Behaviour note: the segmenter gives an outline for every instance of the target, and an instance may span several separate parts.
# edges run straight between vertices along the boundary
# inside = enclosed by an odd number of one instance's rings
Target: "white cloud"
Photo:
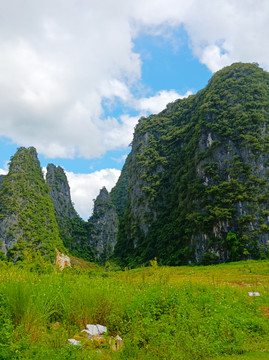
[[[118,118],[105,118],[102,105],[104,100],[112,102],[116,99],[138,111],[155,113],[164,108],[167,102],[174,101],[179,94],[168,88],[147,99],[142,95],[134,95],[131,88],[141,80],[141,63],[140,56],[134,52],[133,41],[139,34],[147,32],[153,35],[162,35],[165,39],[177,44],[172,31],[182,24],[189,35],[189,41],[195,56],[213,72],[235,61],[259,62],[265,69],[269,69],[269,48],[267,44],[269,5],[268,0],[203,0],[146,0],[111,0],[79,2],[75,0],[62,1],[58,0],[36,1],[0,0],[0,134],[10,138],[19,145],[36,147],[38,151],[48,157],[69,157],[82,156],[88,158],[100,156],[108,150],[126,146],[131,142],[133,130],[139,116],[122,115]]]
[[[79,155],[89,158],[102,155],[107,149],[102,140],[104,126],[114,125],[103,119],[102,101],[104,97],[113,98],[117,97],[124,101],[130,96],[128,86],[140,78],[140,57],[132,51],[132,43],[125,1],[110,2],[110,1],[79,3],[73,0],[64,3],[60,1],[47,1],[43,3],[29,0],[22,5],[20,1],[12,0],[7,3],[0,4],[1,8],[0,43],[1,58],[0,63],[0,115],[2,120],[0,124],[0,134],[10,138],[19,145],[35,146],[39,152],[49,157],[72,157]]]
[[[229,57],[227,53],[221,53],[221,48],[215,45],[210,45],[206,47],[202,50],[201,57],[201,62],[207,65],[210,70],[214,72],[225,66],[230,64],[231,63],[231,59]]]
[[[188,33],[194,54],[213,72],[236,61],[249,62],[259,62],[265,69],[269,70],[269,49],[267,45],[267,34],[269,30],[268,15],[269,17],[269,2],[266,0],[239,0],[235,1],[227,0],[198,0],[182,1],[174,0],[158,1],[150,0],[144,6],[144,1],[138,0],[136,8],[137,19],[140,19],[143,24],[142,31],[147,31],[153,34],[169,34],[166,29],[173,28],[179,25],[183,25]],[[141,30],[138,24],[136,28],[136,34]]]
[[[166,105],[171,102],[173,102],[177,99],[182,99],[192,94],[191,90],[185,93],[187,94],[181,95],[173,90],[168,91],[162,90],[164,91],[160,91],[154,96],[146,98],[142,98],[137,101],[137,103],[136,108],[141,111],[150,112],[148,113],[156,114],[165,109]]]
[[[75,208],[81,217],[87,220],[92,213],[93,207],[93,201],[98,195],[100,190],[104,185],[109,192],[113,186],[116,184],[121,172],[120,170],[112,169],[104,169],[88,174],[76,174],[72,172],[65,172],[70,186],[71,196]]]
[[[259,62],[265,69],[269,70],[269,49],[266,45],[269,28],[268,18],[269,14],[269,2],[266,0],[239,0],[235,1],[225,0],[214,1],[210,0],[204,0],[203,2],[196,0],[192,4],[184,21],[187,30],[191,39],[194,52],[205,65],[213,72],[236,61],[249,62]]]
[[[115,185],[122,171],[115,169],[108,168],[86,174],[84,174],[69,172],[65,171],[70,188],[71,198],[75,208],[79,215],[83,218],[87,220],[92,213],[93,209],[93,200],[97,197],[99,193],[101,188],[105,186],[109,192]],[[9,171],[0,168],[0,175],[6,175]],[[42,167],[43,176],[46,177],[47,167]]]
[[[141,34],[162,35],[166,40],[176,44],[178,40],[174,36],[173,30],[182,24],[189,35],[189,43],[195,56],[213,72],[236,61],[260,63],[265,69],[269,70],[269,47],[267,46],[269,29],[269,0],[263,0],[188,0],[109,0],[95,1],[25,0],[22,5],[21,0],[0,1],[0,134],[10,138],[19,145],[36,147],[38,152],[50,158],[82,156],[88,158],[100,156],[108,150],[125,147],[131,143],[134,128],[140,116],[150,113],[156,113],[164,109],[166,104],[189,94],[182,95],[171,89],[165,89],[150,97],[137,95],[137,83],[141,80],[142,63],[139,54],[134,53],[133,40]],[[91,200],[97,196],[100,188],[105,185],[109,190],[115,184],[120,172],[114,169],[106,169],[90,174],[80,174],[66,173],[70,183],[72,198],[81,217],[88,218],[91,212]],[[124,114],[118,117],[105,117],[102,105],[104,101],[112,103],[116,100],[138,112],[137,117]],[[5,174],[6,170],[0,169],[0,174]],[[134,96],[133,85],[136,91]]]
[[[112,157],[112,160],[117,162],[120,163],[124,163],[127,157],[127,155],[122,155],[120,158],[116,158]]]
[[[107,118],[101,125],[102,132],[103,136],[102,141],[105,147],[110,150],[116,148],[127,147],[131,143],[133,136],[133,132],[134,128],[138,121],[140,115],[132,117],[128,115],[123,115],[119,117],[120,122],[115,118]]]
[[[0,175],[5,175],[9,172],[7,170],[1,169],[0,170]]]

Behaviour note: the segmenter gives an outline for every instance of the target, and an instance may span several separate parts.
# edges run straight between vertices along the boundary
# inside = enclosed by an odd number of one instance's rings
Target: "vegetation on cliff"
[[[129,188],[128,178],[129,158],[128,156],[121,172],[121,175],[116,185],[111,189],[110,196],[111,200],[115,207],[118,215],[118,218],[121,219],[124,213],[126,206],[127,202],[128,186]]]
[[[5,177],[5,175],[0,175],[0,190],[2,185],[2,184]]]
[[[70,254],[80,257],[89,261],[93,261],[94,257],[92,248],[89,242],[89,227],[87,222],[80,218],[73,205],[71,200],[70,189],[66,175],[63,168],[50,164],[47,166],[46,181],[50,188],[49,194],[52,200],[54,206],[57,222],[59,229],[59,233],[65,247],[69,250]]]
[[[115,245],[114,257],[124,266],[134,266],[147,263],[156,256],[162,265],[180,265],[192,262],[207,264],[253,258],[266,258],[269,253],[269,137],[268,129],[269,115],[269,74],[254,64],[237,63],[223,69],[215,74],[204,89],[196,94],[168,105],[160,114],[140,119],[135,131],[132,147],[117,184],[107,196],[97,198],[93,215],[88,222],[83,221],[76,212],[71,201],[69,185],[63,169],[50,164],[47,170],[47,184],[45,184],[35,148],[21,148],[11,160],[9,175],[0,177],[0,234],[2,250],[16,261],[21,258],[24,250],[30,248],[49,258],[55,258],[54,249],[66,246],[72,254],[91,260],[105,261],[110,255]]]
[[[112,254],[116,243],[118,230],[118,217],[116,209],[111,200],[107,190],[104,186],[97,197],[94,201],[94,206],[93,213],[88,222],[89,234],[89,242],[94,250],[95,258],[98,261],[103,263],[110,258]]]
[[[63,251],[63,244],[60,238],[54,210],[52,202],[49,196],[49,188],[45,183],[36,152],[35,148],[20,148],[12,158],[10,163],[9,172],[5,177],[0,190],[0,236],[2,243],[3,250],[7,253],[7,256],[15,261],[22,260],[24,251],[28,249],[33,252],[39,251],[46,259],[53,261],[55,258],[55,247]]]
[[[156,256],[162,264],[178,265],[191,261],[207,263],[268,256],[269,240],[269,155],[269,135],[268,131],[269,115],[269,74],[261,69],[255,64],[245,64],[237,63],[223,69],[215,74],[209,82],[208,86],[195,95],[168,105],[166,109],[159,114],[140,119],[136,128],[127,170],[128,182],[127,204],[120,225],[115,254],[123,264],[133,265],[146,262]],[[118,184],[122,181],[120,177]]]

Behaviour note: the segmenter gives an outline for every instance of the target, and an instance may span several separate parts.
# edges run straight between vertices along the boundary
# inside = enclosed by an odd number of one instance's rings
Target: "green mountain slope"
[[[136,128],[131,153],[128,160],[127,178],[124,183],[128,185],[127,200],[124,213],[119,228],[118,241],[114,253],[124,265],[142,263],[156,256],[163,264],[176,265],[192,261],[205,263],[267,256],[269,245],[269,188],[268,184],[269,166],[269,135],[268,131],[269,113],[269,74],[261,69],[255,64],[245,64],[237,63],[223,69],[215,74],[204,89],[195,95],[168,105],[162,113],[145,118],[141,118]],[[121,177],[116,188],[122,183]]]
[[[90,243],[89,245],[88,223],[81,219],[74,208],[71,200],[70,189],[67,178],[65,174],[64,169],[59,166],[57,167],[52,164],[47,165],[46,181],[50,188],[49,195],[52,200],[55,212],[61,238],[65,247],[67,248],[72,255],[78,256],[87,260],[92,261],[94,258],[93,252]]]
[[[5,175],[0,175],[0,190],[2,185],[2,184],[5,177]]]
[[[115,206],[113,204],[106,188],[104,186],[97,197],[94,201],[94,206],[93,213],[88,222],[89,230],[89,241],[95,253],[95,259],[100,262],[104,262],[109,259],[113,252],[117,238],[118,226],[118,217]]]
[[[55,257],[55,248],[63,250],[63,244],[60,238],[54,210],[52,202],[49,196],[49,188],[45,183],[35,149],[31,147],[30,149],[20,148],[12,158],[10,164],[9,173],[5,177],[2,184],[0,192],[0,238],[2,242],[3,251],[11,258],[15,261],[22,258],[22,252],[27,249],[34,251],[38,251],[48,260],[53,261]]]

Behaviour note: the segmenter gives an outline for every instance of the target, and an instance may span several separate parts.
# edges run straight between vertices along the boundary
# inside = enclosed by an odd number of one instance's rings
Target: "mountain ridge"
[[[56,247],[60,250],[65,248],[72,254],[88,260],[104,262],[112,257],[123,266],[135,266],[147,263],[156,256],[161,265],[179,265],[193,262],[207,264],[253,258],[264,258],[269,256],[269,138],[268,130],[269,118],[269,74],[254,64],[235,63],[215,73],[205,87],[196,94],[169,104],[160,114],[140,118],[134,132],[131,151],[126,160],[117,183],[110,193],[103,188],[95,200],[93,214],[87,222],[80,218],[72,204],[68,182],[63,168],[48,164],[45,184],[35,148],[20,148],[11,160],[8,174],[0,177],[0,236],[4,252],[15,261],[22,257],[24,249],[33,249],[52,259]],[[49,220],[44,219],[46,211]]]
[[[128,158],[129,166],[127,170],[129,187],[127,205],[121,222],[115,254],[125,264],[140,264],[149,260],[156,256],[163,264],[176,265],[191,262],[217,262],[258,256],[268,250],[268,159],[269,75],[255,64],[246,64],[236,63],[217,72],[211,79],[206,88],[187,98],[170,104],[159,114],[140,119],[135,131],[131,152]]]
[[[55,248],[64,249],[63,244],[60,238],[52,202],[49,196],[49,188],[45,183],[40,165],[35,148],[31,147],[27,149],[22,147],[17,152],[11,159],[8,173],[4,178],[0,191],[0,237],[2,244],[2,249],[14,262],[23,258],[23,252],[27,250],[35,252],[39,251],[46,259],[52,261],[55,257]]]

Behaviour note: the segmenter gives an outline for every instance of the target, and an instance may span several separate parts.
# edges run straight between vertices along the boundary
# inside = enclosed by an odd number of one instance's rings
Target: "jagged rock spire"
[[[11,159],[8,176],[7,174],[3,181],[0,192],[0,237],[2,241],[3,251],[6,253],[15,261],[21,258],[24,250],[34,251],[38,251],[49,260],[53,261],[55,258],[55,248],[64,249],[63,244],[60,238],[53,205],[48,192],[48,188],[45,183],[40,165],[35,148],[31,147],[27,149],[22,147],[17,152]]]
[[[95,250],[97,259],[105,261],[112,253],[116,244],[118,228],[118,218],[116,210],[112,203],[107,189],[104,186],[94,202],[94,208],[92,217],[89,219],[90,241],[91,245]]]

